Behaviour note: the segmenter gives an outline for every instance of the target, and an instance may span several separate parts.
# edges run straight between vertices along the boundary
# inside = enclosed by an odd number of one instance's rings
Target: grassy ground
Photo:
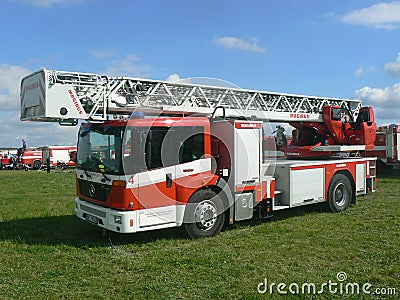
[[[174,229],[127,236],[112,234],[104,238],[98,229],[90,225],[84,225],[74,217],[75,173],[0,171],[0,299],[272,299],[333,299],[371,299],[382,298],[400,299],[400,178],[386,177],[379,179],[377,193],[358,198],[358,204],[341,214],[328,213],[320,207],[298,209],[278,214],[269,222],[246,222],[227,229],[213,239],[189,240]],[[376,288],[395,288],[398,295],[381,297],[363,294],[350,296],[340,293],[340,282],[336,275],[340,272],[345,272],[348,278],[341,283],[371,284],[369,291],[374,292]],[[276,284],[285,282],[287,291],[290,284],[314,283],[319,291],[323,283],[337,284],[337,294],[330,293],[328,287],[324,285],[324,293],[317,295],[278,295]],[[265,290],[266,284],[276,283],[271,297],[268,289],[265,294],[260,294],[256,289]]]

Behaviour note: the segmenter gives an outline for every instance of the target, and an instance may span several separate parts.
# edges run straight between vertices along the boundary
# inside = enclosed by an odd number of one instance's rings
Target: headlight
[[[122,220],[121,216],[114,216],[114,222],[120,224],[122,224]]]

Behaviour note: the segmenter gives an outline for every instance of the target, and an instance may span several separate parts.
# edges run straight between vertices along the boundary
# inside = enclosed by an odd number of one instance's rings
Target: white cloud
[[[341,21],[346,23],[365,26],[381,29],[391,30],[399,28],[400,22],[400,1],[395,1],[393,2],[384,2],[378,3],[366,8],[355,10],[345,15],[340,18]]]
[[[19,120],[19,111],[5,112],[0,112],[0,147],[21,147],[22,145],[21,139],[25,139],[26,143],[28,147],[36,147],[50,145],[76,145],[77,139],[78,126],[72,127],[61,126],[57,123],[33,122],[29,122],[27,121],[23,122]]]
[[[366,73],[372,72],[376,71],[376,67],[374,66],[365,67],[361,65],[361,66],[358,67],[354,72],[354,76],[356,77],[360,77]]]
[[[76,145],[77,139],[78,126],[72,127],[61,126],[57,123],[19,121],[20,114],[19,111],[2,111],[0,114],[0,147],[21,147],[22,145],[21,139],[25,139],[26,143],[28,147],[36,147],[50,145]]]
[[[113,60],[110,67],[106,70],[105,74],[112,76],[122,76],[143,77],[150,77],[152,69],[149,65],[141,64],[138,63],[140,59],[137,55],[130,54],[118,60]]]
[[[48,122],[37,122],[19,121],[19,112],[11,112],[11,114],[5,114],[0,111],[0,147],[13,147],[17,148],[22,146],[22,140],[24,138],[28,147],[33,147],[61,145],[76,145],[79,125],[74,127],[60,125],[56,122],[52,123]]]
[[[370,106],[374,107],[375,113],[377,118],[384,119],[395,119],[400,120],[400,109],[395,109],[400,107],[400,82],[391,86],[383,88],[378,88],[364,87],[360,89],[355,91],[355,98],[363,100],[363,106]]]
[[[92,50],[94,51],[90,51],[90,54],[96,58],[101,59],[112,57],[114,54],[113,52],[109,51],[98,51]]]
[[[178,75],[180,74],[172,74],[168,76],[166,80],[169,81],[173,82],[181,80],[180,76]]]
[[[397,56],[396,61],[385,64],[385,68],[391,75],[395,77],[399,77],[400,79],[400,51]]]
[[[31,5],[36,6],[34,7],[48,8],[54,5],[67,4],[78,4],[83,3],[88,0],[15,0],[17,1],[25,3]]]
[[[252,52],[263,53],[267,50],[264,48],[258,45],[258,41],[255,37],[249,42],[239,38],[235,37],[215,37],[213,41],[215,44],[229,49],[239,49],[248,51]]]
[[[0,106],[2,110],[19,110],[19,97],[20,81],[23,76],[27,75],[30,71],[24,67],[8,65],[0,65]]]

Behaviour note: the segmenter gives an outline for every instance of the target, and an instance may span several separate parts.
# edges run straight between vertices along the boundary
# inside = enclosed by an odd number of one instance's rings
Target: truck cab
[[[77,174],[78,210],[77,215],[87,220],[91,220],[98,224],[106,226],[110,221],[105,219],[88,217],[87,213],[79,212],[80,208],[85,207],[91,203],[120,211],[131,212],[135,215],[125,220],[123,224],[115,223],[111,228],[118,232],[135,232],[145,228],[151,227],[155,229],[181,225],[183,220],[184,207],[193,193],[201,187],[215,184],[217,179],[211,171],[210,124],[208,118],[162,118],[154,118],[132,119],[125,121],[115,121],[104,124],[83,124],[79,133],[77,159]]]

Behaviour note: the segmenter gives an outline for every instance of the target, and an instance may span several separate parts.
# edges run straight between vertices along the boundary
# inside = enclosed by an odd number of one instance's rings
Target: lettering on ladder
[[[79,114],[83,114],[83,112],[80,106],[78,101],[74,95],[72,90],[69,90],[69,93],[72,100],[74,104],[74,105],[77,109]]]

